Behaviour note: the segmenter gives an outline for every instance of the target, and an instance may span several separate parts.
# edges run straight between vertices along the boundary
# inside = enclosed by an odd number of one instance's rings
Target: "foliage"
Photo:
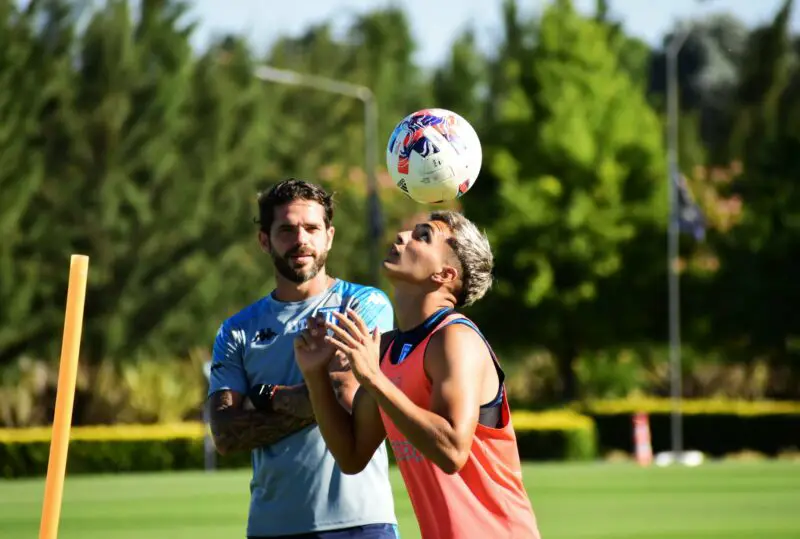
[[[204,461],[204,449],[203,438],[206,432],[202,422],[153,425],[132,425],[77,427],[72,428],[68,466],[68,474],[84,473],[202,469]],[[590,460],[596,456],[596,436],[593,420],[573,412],[554,412],[538,414],[530,412],[515,413],[512,418],[516,429],[522,458],[528,460]],[[50,428],[0,429],[0,477],[8,478],[43,475],[47,467],[50,433]],[[247,467],[251,464],[248,451],[217,458],[219,468]]]
[[[718,414],[748,416],[790,415],[800,415],[800,402],[792,401],[772,401],[768,400],[748,401],[729,399],[682,399],[679,408],[683,415],[711,415]],[[640,412],[651,414],[662,414],[671,412],[673,405],[671,399],[638,397],[629,399],[617,399],[593,400],[573,405],[574,409],[593,415],[607,415],[632,414]]]
[[[74,425],[101,425],[113,423],[171,423],[200,418],[208,386],[203,371],[204,363],[209,359],[207,350],[191,350],[186,358],[140,356],[124,363],[109,361],[79,365],[72,421]],[[13,427],[25,427],[51,424],[59,371],[49,363],[23,358],[0,369],[0,426]]]
[[[721,271],[710,288],[721,303],[714,334],[707,336],[706,341],[725,348],[733,360],[744,361],[763,358],[773,365],[787,365],[796,373],[800,368],[800,348],[797,344],[800,315],[795,308],[800,297],[796,276],[800,266],[800,191],[797,180],[800,163],[798,156],[800,130],[797,121],[800,108],[796,87],[798,74],[788,29],[792,2],[787,0],[771,22],[751,34],[748,61],[741,65],[741,84],[731,151],[741,155],[742,172],[726,186],[730,196],[742,201],[741,222],[718,241]],[[792,390],[787,388],[781,396],[786,397]],[[742,336],[741,327],[748,329]]]
[[[593,309],[602,281],[621,271],[623,245],[636,239],[638,226],[659,221],[660,196],[659,181],[663,176],[663,149],[658,119],[647,103],[643,91],[619,65],[606,24],[580,17],[568,1],[558,1],[547,8],[539,22],[519,21],[515,2],[507,2],[503,51],[492,66],[491,102],[486,131],[494,135],[484,139],[486,170],[475,188],[479,196],[464,197],[465,210],[488,230],[496,255],[497,286],[491,313],[482,318],[498,334],[510,345],[528,339],[531,334],[558,357],[565,399],[575,395],[573,362],[583,349],[604,344],[605,326]],[[511,311],[515,316],[500,318],[496,311]]]
[[[727,399],[695,400],[683,399],[679,408],[683,417],[684,448],[701,451],[712,456],[719,456],[746,451],[754,451],[773,457],[783,452],[796,451],[800,446],[800,402],[772,401],[746,401]],[[648,413],[653,448],[655,452],[671,450],[671,414],[673,406],[669,399],[633,398],[633,399],[589,401],[584,403],[574,403],[571,408],[593,418],[597,425],[600,453],[618,450],[633,452],[632,415],[638,413]]]
[[[684,448],[701,451],[710,456],[717,457],[745,451],[754,451],[773,457],[788,451],[796,451],[800,446],[800,415],[796,412],[789,414],[743,415],[732,413],[707,413],[689,414],[683,417],[683,432]],[[617,450],[633,452],[633,433],[630,413],[618,414],[600,414],[594,415],[599,435],[599,449],[601,453]],[[658,452],[671,450],[671,415],[667,412],[657,412],[649,416],[653,450]]]
[[[263,57],[237,36],[223,36],[201,51],[191,47],[194,26],[183,1],[110,1],[81,12],[83,3],[60,0],[22,3],[0,0],[0,276],[0,421],[6,425],[43,424],[51,417],[70,253],[89,254],[90,269],[76,410],[77,423],[176,421],[198,416],[205,385],[199,370],[220,321],[271,290],[271,265],[253,239],[256,191],[288,175],[316,180],[337,193],[336,242],[328,262],[335,276],[369,284],[365,152],[382,161],[385,137],[399,119],[416,109],[438,105],[461,113],[476,127],[485,149],[482,174],[470,193],[447,207],[461,208],[488,232],[496,255],[496,287],[485,299],[465,311],[479,323],[508,365],[510,396],[522,404],[541,406],[558,400],[667,393],[666,186],[664,135],[665,51],[634,38],[612,15],[613,3],[598,0],[595,14],[583,15],[567,0],[554,0],[534,19],[522,15],[522,3],[506,0],[502,8],[503,35],[490,54],[480,48],[475,30],[465,29],[442,65],[428,73],[417,64],[413,28],[401,7],[359,13],[341,33],[327,20],[294,37],[278,36]],[[708,224],[704,242],[681,237],[682,326],[685,394],[800,398],[799,301],[798,152],[798,42],[788,26],[794,3],[786,0],[765,25],[752,30],[725,12],[684,22],[669,33],[691,30],[679,56],[681,169]],[[378,137],[367,139],[362,103],[352,97],[261,81],[251,75],[261,62],[371,87],[379,106]],[[378,174],[385,221],[384,242],[429,209],[403,197],[380,166]]]

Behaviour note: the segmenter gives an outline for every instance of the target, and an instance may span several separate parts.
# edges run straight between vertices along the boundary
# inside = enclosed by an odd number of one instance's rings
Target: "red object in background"
[[[633,415],[633,432],[635,456],[638,463],[642,466],[649,466],[653,461],[653,455],[649,422],[649,418],[648,414],[639,412]]]

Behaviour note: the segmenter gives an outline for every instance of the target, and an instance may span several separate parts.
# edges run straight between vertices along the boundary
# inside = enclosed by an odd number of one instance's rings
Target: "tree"
[[[55,342],[52,337],[63,322],[63,291],[66,284],[68,267],[63,253],[70,240],[69,218],[54,210],[75,186],[51,181],[46,160],[55,152],[63,133],[58,127],[61,105],[70,95],[74,15],[67,2],[28,3],[24,10],[19,9],[16,2],[0,0],[0,86],[0,146],[3,150],[0,173],[0,237],[0,305],[0,365],[20,354],[40,351],[42,343]],[[57,267],[53,259],[62,262]]]
[[[481,178],[481,197],[463,197],[466,210],[488,230],[496,252],[497,300],[490,302],[483,320],[496,331],[503,331],[505,341],[529,345],[534,340],[550,349],[558,357],[564,399],[576,396],[573,362],[582,351],[605,342],[607,329],[616,322],[590,308],[597,295],[599,284],[620,271],[622,247],[636,237],[638,224],[662,220],[663,149],[661,124],[646,102],[644,93],[619,66],[618,58],[609,47],[608,26],[580,16],[569,1],[563,0],[550,4],[537,24],[519,22],[514,1],[505,4],[505,40],[501,54],[494,65],[490,113],[484,137],[486,176]]]
[[[681,162],[688,169],[695,165],[702,165],[709,161],[713,164],[727,165],[727,145],[731,128],[732,114],[735,109],[735,94],[738,83],[739,67],[742,63],[748,32],[744,23],[731,14],[721,13],[677,25],[664,39],[664,48],[654,52],[650,66],[649,89],[652,102],[662,108],[666,102],[666,46],[675,37],[689,31],[685,42],[678,55],[678,79],[681,113]]]
[[[85,253],[91,257],[82,351],[89,360],[132,358],[142,351],[168,355],[185,353],[189,347],[207,343],[220,319],[245,300],[264,279],[242,244],[253,239],[254,194],[265,168],[268,139],[260,84],[252,76],[252,59],[242,45],[227,51],[228,60],[222,63],[217,49],[196,63],[189,42],[191,28],[179,24],[186,9],[180,2],[144,1],[135,23],[126,1],[113,1],[93,12],[85,30],[70,43],[76,22],[53,9],[67,4],[50,3],[42,30],[35,34],[31,64],[24,67],[46,91],[31,91],[23,77],[15,100],[20,110],[39,115],[38,133],[28,144],[29,159],[41,159],[28,168],[34,192],[28,204],[20,204],[17,264],[38,281],[32,301],[17,289],[10,304],[18,306],[8,334],[14,338],[2,345],[1,357],[12,358],[20,348],[33,355],[56,357],[61,324],[69,253]]]
[[[291,174],[318,180],[338,193],[337,231],[336,246],[329,260],[330,269],[340,277],[366,282],[371,274],[367,259],[366,196],[364,111],[361,101],[313,89],[277,87],[268,90],[277,109],[269,121],[283,135],[275,144],[275,165],[270,172],[272,176]],[[328,24],[312,27],[301,38],[280,40],[266,58],[269,64],[304,73],[314,74],[369,87],[376,97],[379,111],[378,140],[375,145],[380,172],[384,171],[385,146],[392,128],[407,114],[429,105],[429,87],[413,59],[415,47],[407,18],[402,10],[393,8],[365,13],[357,17],[342,39],[335,39]],[[382,198],[387,243],[399,220],[415,206],[412,202],[404,198],[383,173],[379,175],[389,195]]]
[[[440,107],[452,110],[468,120],[477,131],[481,131],[483,118],[485,113],[485,101],[482,94],[488,90],[488,83],[487,62],[478,49],[473,30],[468,30],[458,37],[452,47],[451,54],[445,65],[436,70],[433,79],[434,102]]]
[[[710,291],[719,307],[719,314],[715,321],[713,339],[725,349],[731,359],[749,361],[756,358],[765,358],[776,368],[800,366],[800,355],[795,342],[800,320],[796,307],[800,299],[795,279],[800,267],[800,229],[796,212],[800,205],[800,191],[797,178],[800,173],[800,102],[792,88],[792,82],[798,78],[798,72],[791,60],[794,54],[788,28],[792,6],[792,0],[786,0],[771,23],[755,30],[751,35],[741,71],[737,97],[737,114],[731,149],[742,157],[742,173],[729,184],[729,194],[742,200],[743,212],[741,222],[727,234],[714,239],[720,257],[720,271]],[[777,396],[789,396],[792,390],[788,378]]]

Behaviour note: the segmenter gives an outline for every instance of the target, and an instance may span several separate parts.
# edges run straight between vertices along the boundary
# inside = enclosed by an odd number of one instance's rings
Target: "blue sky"
[[[194,0],[193,15],[199,26],[194,37],[195,46],[203,47],[214,34],[233,32],[245,35],[262,52],[278,35],[298,35],[311,24],[332,19],[337,27],[345,28],[353,15],[388,5],[401,5],[409,15],[419,49],[417,59],[424,66],[436,65],[446,57],[451,42],[465,27],[472,26],[477,30],[483,47],[488,48],[499,33],[501,0],[370,0]],[[610,0],[611,9],[616,17],[622,20],[628,33],[635,35],[653,44],[659,44],[664,33],[680,18],[723,10],[733,13],[751,26],[770,19],[781,4],[781,0],[709,0],[701,3],[696,0]],[[526,0],[520,3],[532,12],[540,10],[546,4],[546,0]],[[593,12],[595,0],[574,0],[579,9],[586,12]],[[793,28],[800,29],[800,10],[796,10],[792,18]]]

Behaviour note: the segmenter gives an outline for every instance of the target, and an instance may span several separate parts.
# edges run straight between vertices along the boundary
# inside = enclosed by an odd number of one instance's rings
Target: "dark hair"
[[[293,178],[289,178],[280,182],[272,187],[267,191],[263,191],[258,194],[259,217],[257,221],[261,230],[268,234],[274,221],[275,208],[299,200],[318,202],[324,209],[324,219],[326,228],[330,227],[333,218],[334,210],[333,195],[326,192],[322,187],[306,181]]]

